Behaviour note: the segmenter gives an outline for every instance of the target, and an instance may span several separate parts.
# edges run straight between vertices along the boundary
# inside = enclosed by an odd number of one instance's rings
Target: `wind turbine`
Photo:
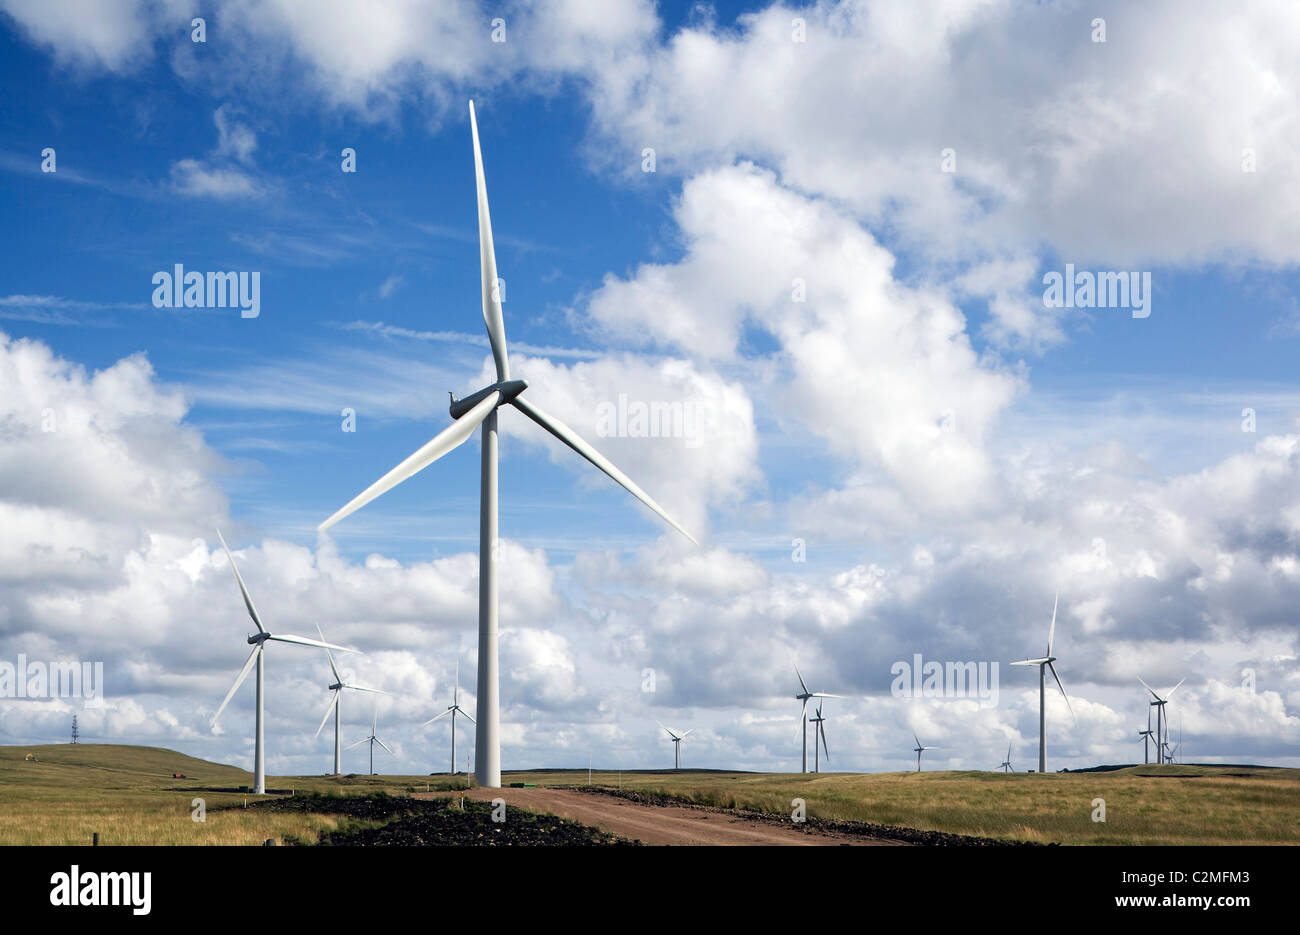
[[[229,560],[250,617],[257,627],[259,633],[248,636],[247,641],[254,648],[232,686],[211,720],[211,724],[214,728],[221,714],[256,663],[256,715],[255,738],[254,794],[265,794],[264,757],[264,672],[263,657],[266,641],[278,641],[354,653],[358,650],[288,634],[274,635],[264,628],[232,555],[219,530],[216,532]]]
[[[807,708],[809,700],[813,698],[824,698],[833,697],[838,698],[843,696],[822,692],[812,692],[808,689],[796,663],[795,670],[801,686],[801,692],[795,696],[796,700],[801,700],[802,704],[801,717],[802,739],[802,763],[801,772],[807,773],[806,751],[807,745]]]
[[[422,727],[432,723],[444,716],[451,715],[451,773],[454,778],[456,774],[456,731],[455,718],[458,713],[468,719],[477,726],[477,722],[458,705],[458,661],[457,659],[454,691],[453,696],[453,704],[442,712],[420,725]]]
[[[1139,681],[1151,694],[1155,700],[1148,704],[1157,708],[1157,722],[1156,741],[1158,760],[1158,764],[1164,763],[1165,731],[1167,723],[1163,716],[1163,710],[1169,699],[1186,678],[1181,680],[1162,698],[1139,676]]]
[[[693,728],[681,733],[676,732],[662,724],[658,725],[665,730],[671,738],[675,746],[675,769],[680,769],[680,744],[685,737],[695,729]]]
[[[334,717],[334,731],[335,735],[333,775],[341,775],[341,696],[344,689],[372,693],[388,694],[388,692],[355,684],[345,683],[337,668],[328,647],[326,651],[334,681],[328,688],[334,693],[315,736],[318,737],[333,711]],[[323,643],[324,641],[323,632],[317,623],[317,629]]]
[[[1012,665],[1037,665],[1040,670],[1040,731],[1039,774],[1046,773],[1045,747],[1045,672],[1050,669],[1073,718],[1073,711],[1054,666],[1057,657],[1052,655],[1052,651],[1059,593],[1058,592],[1055,600],[1047,647],[1046,657],[1013,662]]]
[[[999,768],[1006,772],[1014,772],[1010,759],[1011,749],[1011,743],[1009,743],[1006,759],[1000,764]]]
[[[921,755],[924,750],[933,749],[935,748],[922,745],[914,733],[914,739],[917,745],[914,749],[914,752],[916,752],[918,761],[917,770],[918,774],[921,770]]]
[[[1152,735],[1150,709],[1151,705],[1148,706],[1148,721],[1146,730],[1137,732],[1143,738],[1144,746],[1144,764],[1149,764],[1149,742]]]
[[[370,743],[370,775],[375,775],[373,764],[374,743],[378,743],[389,755],[394,755],[390,749],[376,736],[377,720],[377,710],[372,719],[372,730],[369,736],[349,745],[346,749],[351,749],[363,743]]]
[[[825,739],[824,728],[824,723],[825,719],[822,713],[821,702],[819,701],[816,711],[816,716],[808,720],[816,725],[814,729],[814,751],[815,757],[814,772],[819,774],[819,758],[818,737],[820,737],[821,745],[821,749],[826,751],[829,762],[829,754]]]
[[[699,544],[640,487],[564,423],[522,398],[527,381],[511,380],[487,193],[475,113],[472,100],[469,107],[475,164],[480,247],[481,305],[496,371],[496,382],[458,401],[452,393],[449,412],[454,422],[319,526],[322,532],[464,443],[482,424],[479,569],[479,638],[477,696],[479,720],[476,724],[476,778],[481,787],[500,787],[498,631],[498,582],[495,555],[498,548],[498,409],[508,402],[610,477],[692,542]]]

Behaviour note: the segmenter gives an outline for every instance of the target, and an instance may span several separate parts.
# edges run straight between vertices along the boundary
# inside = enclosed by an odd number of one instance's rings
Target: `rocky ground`
[[[385,822],[378,828],[359,828],[322,833],[319,842],[295,842],[348,846],[601,846],[636,843],[579,823],[506,806],[503,821],[493,821],[493,808],[489,803],[466,800],[462,810],[457,798],[424,800],[383,795],[365,796],[299,796],[258,802],[254,808],[284,811],[297,811],[346,816],[357,820]]]

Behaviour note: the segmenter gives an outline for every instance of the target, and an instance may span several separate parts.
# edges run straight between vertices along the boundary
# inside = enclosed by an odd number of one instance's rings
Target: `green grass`
[[[1176,766],[1128,768],[1109,772],[1036,775],[980,772],[943,772],[821,775],[702,772],[592,772],[594,785],[674,794],[702,804],[750,808],[788,816],[793,798],[804,798],[809,816],[863,821],[999,838],[1071,844],[1300,844],[1300,770]],[[0,844],[88,844],[97,831],[103,844],[260,844],[265,838],[316,840],[320,832],[364,827],[327,814],[246,810],[240,789],[252,780],[243,770],[148,746],[62,745],[0,748]],[[440,790],[457,784],[445,776],[267,777],[268,789],[339,795]],[[546,787],[587,785],[586,769],[505,773],[502,782],[533,782]],[[191,821],[191,799],[206,799],[207,821]],[[1107,821],[1092,822],[1093,798],[1105,798]],[[39,758],[34,762],[23,759],[29,751]]]

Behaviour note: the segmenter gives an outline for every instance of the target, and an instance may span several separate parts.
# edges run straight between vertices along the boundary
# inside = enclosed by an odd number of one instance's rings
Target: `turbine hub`
[[[502,398],[498,406],[510,402],[524,391],[528,387],[527,380],[504,380],[490,385],[462,399],[456,399],[452,393],[449,408],[449,413],[453,419],[459,419],[494,391],[501,393]]]

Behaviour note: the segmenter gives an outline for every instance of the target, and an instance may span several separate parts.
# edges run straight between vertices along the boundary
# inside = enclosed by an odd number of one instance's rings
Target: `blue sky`
[[[464,396],[488,382],[479,290],[473,170],[466,100],[476,100],[511,352],[535,394],[701,534],[694,553],[602,475],[547,444],[515,412],[504,412],[500,525],[520,568],[503,592],[504,765],[656,764],[654,720],[703,724],[691,760],[761,769],[791,768],[791,657],[853,697],[827,726],[852,769],[900,768],[912,730],[939,738],[941,766],[976,766],[987,747],[1037,744],[1033,685],[1004,668],[1002,703],[991,712],[889,697],[892,659],[1018,659],[1036,645],[1058,587],[1076,662],[1061,670],[1081,723],[1052,742],[1065,766],[1118,760],[1144,709],[1134,676],[1189,682],[1183,693],[1198,757],[1296,763],[1300,748],[1293,598],[1300,597],[1296,264],[1295,75],[1283,6],[1261,5],[1245,46],[1211,43],[1218,12],[1193,29],[1176,4],[953,8],[945,31],[921,4],[508,6],[506,43],[489,41],[491,10],[400,6],[391,18],[277,2],[261,15],[241,0],[206,9],[177,0],[126,0],[69,23],[22,2],[0,4],[0,201],[5,209],[0,317],[12,444],[2,463],[13,593],[0,620],[0,651],[102,656],[121,705],[89,723],[104,739],[157,743],[244,764],[251,691],[213,734],[206,721],[238,667],[244,622],[212,528],[223,527],[265,615],[366,645],[367,680],[387,679],[402,769],[420,772],[442,736],[412,727],[443,692],[456,650],[471,683],[478,463],[474,441],[318,538],[315,525],[447,424],[447,390]],[[1041,276],[1064,267],[1150,272],[1153,310],[1044,308]],[[699,404],[711,416],[702,441],[595,437],[597,405],[620,397]],[[152,308],[154,272],[258,270],[262,310]],[[271,770],[312,771],[327,751],[301,730],[317,707],[310,661],[287,662]],[[0,702],[10,743],[61,734],[65,708]],[[1232,696],[1243,667],[1259,671],[1260,694]],[[646,667],[667,687],[650,697],[636,688]],[[51,440],[38,427],[47,406],[63,421]],[[148,651],[134,657],[128,634],[149,627]],[[207,17],[207,43],[190,41],[191,16]],[[1089,40],[1092,16],[1108,18],[1107,43]],[[1258,152],[1258,172],[1239,171],[1242,148]],[[938,169],[945,146],[956,147],[957,172]],[[357,172],[340,171],[342,148],[356,149]],[[807,281],[808,302],[787,294],[794,276]],[[41,172],[43,148],[56,149],[57,172]],[[656,148],[657,171],[640,171],[645,146]],[[1199,81],[1209,55],[1222,81]]]

